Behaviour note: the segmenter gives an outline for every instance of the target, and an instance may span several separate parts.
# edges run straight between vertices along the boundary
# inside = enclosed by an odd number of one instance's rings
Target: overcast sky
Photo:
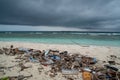
[[[21,31],[25,30],[34,31],[45,30],[66,31],[73,31],[71,30],[78,31],[120,31],[120,0],[0,0],[0,31],[12,31],[17,30],[17,31],[21,30]]]

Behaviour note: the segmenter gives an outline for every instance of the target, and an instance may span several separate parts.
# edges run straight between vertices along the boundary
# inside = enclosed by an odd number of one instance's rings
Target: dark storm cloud
[[[119,3],[120,5],[120,0],[0,0],[0,24],[9,24],[28,25],[35,25],[54,26],[58,26],[75,27],[85,29],[93,29],[97,30],[98,29],[102,30],[106,29],[114,30],[114,31],[119,29],[120,31],[120,8]]]

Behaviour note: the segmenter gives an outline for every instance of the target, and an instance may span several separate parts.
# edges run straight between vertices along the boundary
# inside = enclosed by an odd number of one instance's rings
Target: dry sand
[[[35,43],[31,43],[15,42],[0,42],[0,48],[4,47],[8,47],[9,49],[10,45],[14,45],[14,47],[32,48],[35,49],[43,50],[52,49],[56,49],[60,51],[67,51],[72,54],[77,53],[90,56],[92,57],[96,57],[99,60],[103,61],[107,61],[109,55],[115,55],[120,58],[120,47],[104,46],[86,46],[74,45],[58,44],[49,44]],[[4,76],[7,76],[28,75],[32,74],[33,76],[34,77],[27,79],[30,80],[49,80],[47,79],[52,80],[67,80],[63,77],[62,77],[63,75],[59,73],[58,74],[56,77],[52,78],[48,75],[50,73],[48,72],[50,68],[48,67],[50,66],[43,66],[38,63],[33,63],[29,62],[24,65],[29,66],[31,66],[31,68],[26,69],[23,71],[19,72],[19,70],[20,70],[18,66],[15,67],[10,69],[6,69],[5,73],[7,73]],[[4,66],[6,67],[13,66],[18,64],[18,62],[15,62],[15,56],[12,56],[0,55],[0,66]],[[45,68],[43,69],[41,74],[39,74],[38,69],[38,68],[42,68],[41,67]],[[1,77],[4,75],[1,73],[0,72],[0,77]],[[81,77],[82,76],[76,76],[79,77],[79,80],[81,79],[82,80]],[[120,62],[119,59],[118,62]],[[72,77],[74,77],[73,75]]]

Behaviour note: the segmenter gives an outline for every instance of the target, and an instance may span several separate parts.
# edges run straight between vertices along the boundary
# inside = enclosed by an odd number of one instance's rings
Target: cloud
[[[75,28],[93,30],[105,30],[103,29],[111,30],[115,30],[113,31],[120,29],[119,27],[120,25],[119,21],[120,21],[120,0],[91,0],[93,1],[87,0],[48,0],[0,0],[0,24],[24,25],[41,26],[63,26],[69,28],[73,27]]]
[[[87,31],[87,29],[82,29],[78,28],[74,27],[76,28],[70,27],[70,28],[59,26],[58,25],[56,29],[54,26],[27,26],[23,25],[25,26],[21,25],[0,25],[0,29],[1,27],[0,31]]]

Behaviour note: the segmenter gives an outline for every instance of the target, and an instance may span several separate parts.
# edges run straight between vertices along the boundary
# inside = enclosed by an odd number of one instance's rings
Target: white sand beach
[[[33,49],[42,50],[40,51],[45,50],[52,49],[62,51],[68,51],[68,53],[74,54],[76,53],[84,55],[87,55],[91,57],[95,57],[97,59],[102,61],[106,61],[108,60],[108,56],[113,55],[118,56],[116,57],[120,58],[120,47],[104,46],[92,46],[94,45],[86,46],[75,45],[59,44],[48,44],[36,43],[32,43],[16,42],[0,42],[0,48],[6,47],[9,48],[11,44],[12,45],[15,47],[31,48]],[[12,68],[7,70],[6,68],[5,73],[5,74],[4,76],[1,72],[0,75],[0,77],[5,76],[10,76],[21,75],[19,74],[24,75],[31,75],[32,73],[33,77],[28,79],[29,80],[49,80],[47,79],[52,80],[67,80],[63,77],[62,77],[63,75],[59,73],[53,78],[51,78],[48,74],[50,73],[48,72],[50,68],[48,67],[50,66],[44,66],[38,63],[33,63],[29,62],[23,65],[30,66],[32,67],[27,69],[26,69],[23,71],[19,72],[19,67],[15,66],[17,67]],[[14,58],[17,56],[10,56],[4,55],[0,55],[0,66],[3,66],[7,67],[12,66],[19,64],[18,63],[17,61],[16,63]],[[42,68],[41,67],[45,68],[43,69],[41,75],[38,71],[38,68]],[[120,63],[120,59],[116,62]],[[80,79],[79,80],[81,79],[82,80],[81,77],[82,76],[78,76]],[[118,68],[120,68],[119,66]]]

